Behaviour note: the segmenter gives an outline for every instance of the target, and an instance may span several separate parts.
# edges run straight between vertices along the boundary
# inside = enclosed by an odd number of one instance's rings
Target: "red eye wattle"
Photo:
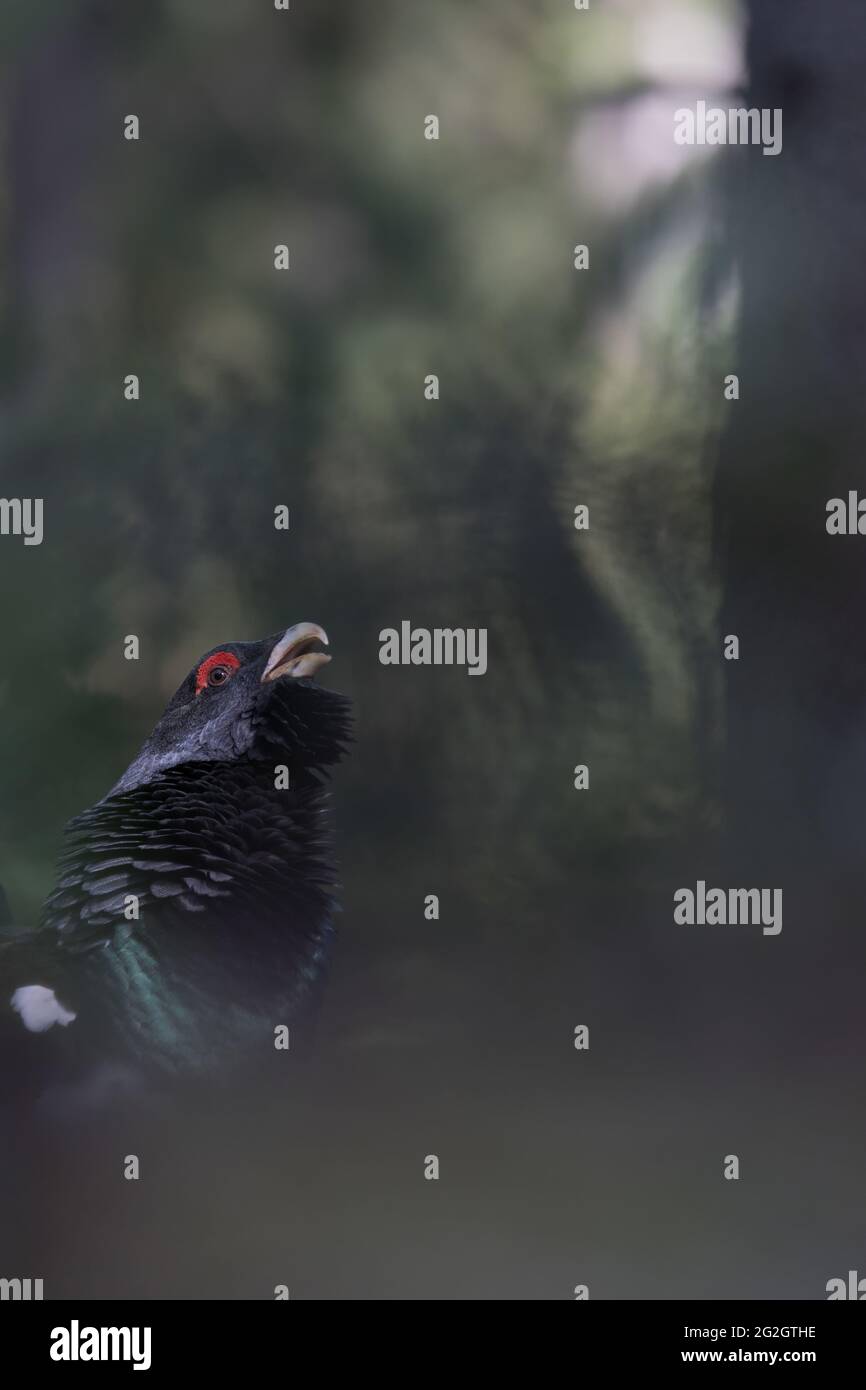
[[[196,674],[196,695],[200,695],[206,687],[219,687],[227,682],[240,665],[239,659],[232,653],[222,651],[213,654],[204,660],[199,667]]]

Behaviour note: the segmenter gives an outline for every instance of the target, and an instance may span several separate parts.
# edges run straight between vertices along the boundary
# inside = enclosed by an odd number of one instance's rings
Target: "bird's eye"
[[[220,651],[213,654],[201,663],[196,674],[195,687],[195,694],[199,696],[206,687],[219,687],[227,682],[241,664],[239,660],[232,652]]]

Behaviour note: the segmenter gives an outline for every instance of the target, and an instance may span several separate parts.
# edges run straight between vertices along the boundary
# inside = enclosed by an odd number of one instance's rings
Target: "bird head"
[[[203,655],[184,679],[142,749],[109,795],[124,792],[150,781],[162,772],[188,764],[232,762],[285,763],[293,772],[313,773],[340,760],[349,736],[349,707],[346,698],[317,686],[312,678],[331,658],[322,649],[329,644],[323,628],[304,621],[261,641],[222,643]]]

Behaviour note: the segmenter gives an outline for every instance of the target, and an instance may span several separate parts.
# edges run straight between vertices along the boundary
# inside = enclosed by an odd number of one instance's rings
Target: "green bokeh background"
[[[671,888],[712,872],[702,854],[718,826],[724,729],[712,488],[727,419],[720,383],[732,360],[738,291],[725,241],[725,183],[713,161],[668,165],[669,126],[653,125],[658,110],[738,80],[718,55],[743,53],[742,14],[732,3],[603,3],[580,15],[564,0],[294,0],[287,15],[262,0],[6,3],[0,22],[2,300],[0,446],[3,495],[45,498],[44,545],[1,539],[0,873],[20,923],[36,922],[64,822],[114,783],[198,654],[222,640],[257,638],[301,619],[325,625],[335,654],[326,679],[357,702],[357,747],[334,781],[344,908],[317,1059],[290,1082],[188,1117],[188,1127],[114,1136],[148,1155],[152,1183],[133,1214],[111,1187],[108,1139],[90,1188],[50,1230],[38,1257],[58,1296],[268,1297],[278,1281],[301,1297],[565,1297],[581,1281],[598,1297],[814,1297],[850,1264],[847,1079],[835,1094],[791,1044],[814,964],[806,952],[770,966],[765,942],[746,936],[681,936],[671,928]],[[380,667],[378,631],[405,618],[417,625],[489,628],[489,673]],[[721,1182],[722,1156],[749,1153],[749,1185]],[[667,69],[646,26],[674,12]],[[421,1180],[426,1153],[443,1156],[439,1186]],[[571,1048],[576,1024],[591,1024],[591,1052]],[[274,272],[274,244],[290,245],[291,272]],[[591,793],[574,792],[575,764],[590,765]],[[591,246],[591,271],[573,269],[575,244]],[[141,141],[122,139],[126,114],[140,116]],[[427,893],[441,896],[441,921],[424,921]],[[122,398],[128,372],[140,375],[141,400]],[[278,503],[291,507],[290,532],[273,529]],[[141,660],[122,659],[128,633],[140,636]],[[424,377],[440,376],[441,400],[424,400]],[[442,122],[439,142],[422,138],[428,113]],[[590,531],[572,526],[579,503],[590,507]]]

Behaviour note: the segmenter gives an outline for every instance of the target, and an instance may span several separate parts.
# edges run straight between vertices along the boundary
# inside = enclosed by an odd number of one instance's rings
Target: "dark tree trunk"
[[[722,631],[740,636],[741,660],[726,664],[729,701],[728,812],[736,846],[747,857],[794,865],[821,844],[849,853],[859,845],[866,763],[863,710],[866,681],[866,537],[831,537],[826,532],[827,500],[866,487],[866,11],[858,0],[816,6],[809,0],[751,0],[749,105],[783,108],[783,152],[764,157],[759,147],[732,150],[732,242],[740,268],[743,299],[737,370],[742,398],[734,403],[716,490],[720,546],[726,578]]]
[[[43,396],[80,352],[81,334],[105,334],[112,287],[109,227],[105,223],[100,165],[106,144],[122,140],[121,114],[107,111],[104,6],[92,0],[59,19],[52,34],[23,49],[10,82],[8,138],[9,221],[8,246],[9,327],[22,406]]]

